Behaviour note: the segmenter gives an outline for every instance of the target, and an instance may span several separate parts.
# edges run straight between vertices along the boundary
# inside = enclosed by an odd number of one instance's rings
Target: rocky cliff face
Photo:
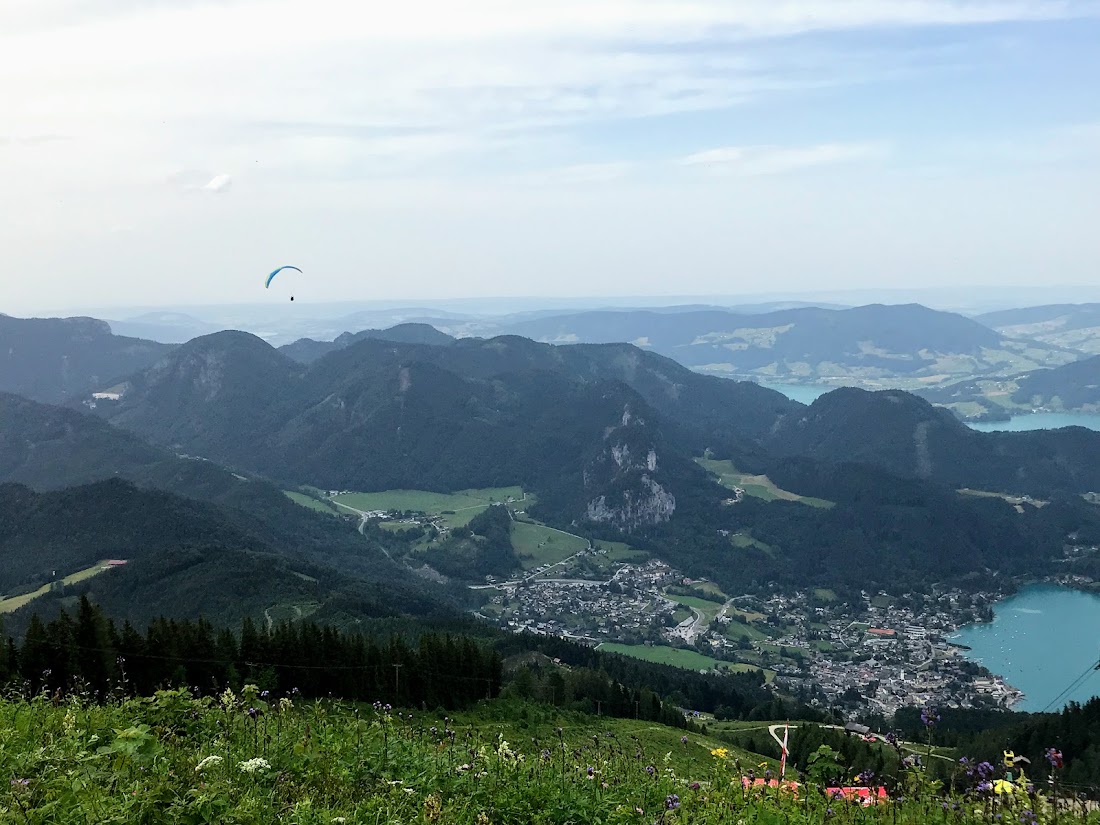
[[[628,405],[617,423],[605,430],[603,448],[584,470],[585,492],[591,496],[586,507],[586,516],[590,521],[613,525],[627,531],[663,523],[671,518],[676,508],[676,498],[658,481],[660,460],[656,440],[643,419],[633,414]]]

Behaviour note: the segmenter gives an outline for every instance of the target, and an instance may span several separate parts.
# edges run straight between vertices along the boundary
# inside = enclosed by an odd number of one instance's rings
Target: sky
[[[45,313],[60,307],[285,302],[290,291],[303,303],[496,296],[734,295],[876,288],[1096,285],[1100,269],[1100,49],[1100,3],[1093,0],[463,0],[6,0],[0,6],[0,243],[7,261],[0,279],[0,313]],[[293,263],[305,274],[289,273],[264,291],[266,272]]]

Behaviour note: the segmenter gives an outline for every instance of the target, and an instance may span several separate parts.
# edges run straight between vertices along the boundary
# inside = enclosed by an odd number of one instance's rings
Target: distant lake
[[[777,391],[797,402],[808,405],[813,403],[817,398],[837,388],[833,386],[808,384],[800,385],[759,382],[761,386]]]
[[[994,606],[993,623],[966,625],[952,641],[971,647],[964,654],[1025,693],[1025,697],[1014,709],[1033,712],[1041,711],[1100,657],[1100,596],[1057,586],[1041,585],[1027,588]],[[1100,672],[1092,671],[1083,683],[1058,701],[1052,710],[1058,710],[1070,701],[1083,702],[1100,693]]]
[[[1100,431],[1100,414],[1072,413],[1037,413],[1015,416],[1008,421],[976,423],[970,424],[973,429],[985,432],[1004,431],[1015,432],[1045,429],[1054,429],[1074,426],[1078,426]]]
[[[1014,416],[1009,421],[968,423],[971,428],[983,432],[1017,432],[1046,429],[1054,429],[1077,426],[1100,432],[1100,414],[1090,413],[1037,413]],[[813,403],[819,397],[839,387],[829,385],[769,383],[757,382],[762,386],[779,392],[797,402],[808,405]]]

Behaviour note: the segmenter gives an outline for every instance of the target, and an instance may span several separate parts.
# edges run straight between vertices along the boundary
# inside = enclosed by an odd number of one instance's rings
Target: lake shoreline
[[[1080,427],[1100,432],[1100,412],[1084,410],[1076,411],[1062,411],[1038,408],[1034,409],[1007,410],[974,418],[959,418],[960,422],[978,432],[1021,432],[1046,429],[1060,429],[1070,427]],[[792,400],[809,406],[819,397],[834,390],[846,387],[854,387],[871,391],[897,389],[919,395],[918,389],[893,388],[865,385],[855,382],[842,384],[794,383],[787,381],[764,381],[757,377],[738,377],[730,379],[751,382],[780,393]]]
[[[961,655],[991,674],[1013,691],[1015,699],[1005,705],[1012,711],[1027,713],[1059,712],[1064,704],[1075,701],[1084,702],[1100,693],[1100,683],[1092,685],[1087,679],[1068,696],[1057,695],[1057,691],[1071,682],[1083,666],[1096,661],[1095,651],[1082,647],[1078,634],[1064,632],[1065,628],[1092,624],[1100,614],[1100,594],[1096,582],[1078,577],[1046,577],[1017,581],[1015,590],[993,603],[993,620],[972,622],[956,629],[947,642]],[[1059,707],[1047,709],[1054,701],[1063,702]]]

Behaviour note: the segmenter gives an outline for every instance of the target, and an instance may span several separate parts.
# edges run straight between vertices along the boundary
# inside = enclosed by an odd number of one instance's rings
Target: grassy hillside
[[[7,598],[0,599],[0,614],[13,612],[26,606],[39,597],[47,595],[54,586],[54,582],[42,586],[35,590]],[[62,577],[60,583],[62,587],[81,583],[113,568],[103,560],[87,568]]]
[[[57,706],[45,699],[0,703],[4,771],[12,777],[0,795],[0,817],[4,822],[51,823],[207,823],[329,825],[336,823],[453,823],[457,825],[550,825],[554,823],[783,823],[791,825],[836,821],[904,825],[941,821],[957,823],[1049,821],[1044,798],[1021,787],[1016,797],[940,799],[920,768],[907,770],[900,779],[905,798],[864,808],[824,795],[823,787],[841,776],[842,765],[826,756],[798,790],[743,791],[743,779],[777,769],[775,761],[703,734],[643,723],[555,713],[542,706],[494,702],[460,715],[278,698],[247,685],[242,692],[195,700],[188,690],[158,692],[155,697],[102,706],[85,706],[76,698]],[[1059,822],[1085,822],[1086,817],[1062,810]]]

